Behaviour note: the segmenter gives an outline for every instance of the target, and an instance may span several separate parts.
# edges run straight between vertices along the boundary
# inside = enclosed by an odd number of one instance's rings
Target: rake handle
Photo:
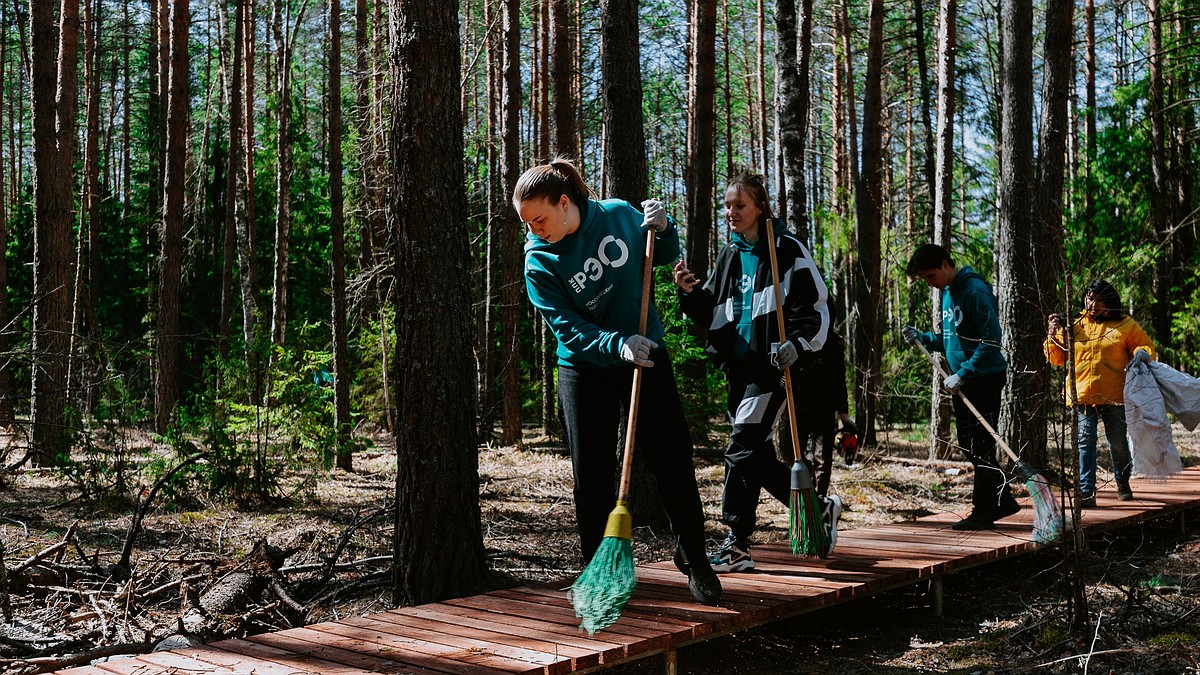
[[[954,390],[954,394],[961,399],[982,425],[991,435],[1001,449],[1011,458],[1013,462],[1020,463],[1019,457],[1007,444],[969,399],[959,390]],[[930,361],[941,378],[945,379],[948,375],[942,367],[940,362],[925,346],[918,338],[916,344]]]
[[[644,367],[635,363],[631,391],[631,398],[628,410],[628,416],[623,455],[618,501],[627,502],[632,476],[632,463],[640,396],[642,386]],[[641,305],[639,318],[638,333],[644,337],[647,325],[652,285],[652,277],[653,257],[656,233],[654,227],[649,227],[647,234],[644,258]]]
[[[768,218],[766,221],[769,253],[775,302],[778,333],[781,342],[786,340],[786,327],[783,315],[783,304],[774,234],[773,219]],[[784,371],[786,398],[794,458],[798,461],[803,455],[796,423],[796,405],[794,399],[791,370],[789,365]]]

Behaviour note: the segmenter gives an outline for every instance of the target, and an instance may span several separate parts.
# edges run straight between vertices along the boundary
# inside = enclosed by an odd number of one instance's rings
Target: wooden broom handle
[[[641,388],[642,384],[644,367],[635,363],[631,391],[631,398],[628,410],[628,419],[625,437],[618,501],[625,502],[628,498],[632,474],[632,462]],[[638,334],[645,337],[651,295],[653,258],[656,232],[653,226],[648,229],[644,258],[642,292],[638,329]]]
[[[1020,462],[1018,455],[1012,450],[969,399],[959,390],[955,390],[954,394],[960,398],[983,426],[992,436],[1000,448],[1015,462]],[[935,356],[930,352],[918,338],[916,344],[931,362],[939,375],[943,380],[948,376]]]
[[[779,340],[781,344],[787,340],[785,322],[783,314],[783,303],[778,266],[773,225],[773,219],[767,218],[766,225],[769,253],[776,309],[776,314]],[[784,369],[785,386],[790,430],[792,442],[794,460],[799,461],[803,456],[803,448],[801,448],[796,421],[796,412],[792,381],[792,375],[790,367]]]

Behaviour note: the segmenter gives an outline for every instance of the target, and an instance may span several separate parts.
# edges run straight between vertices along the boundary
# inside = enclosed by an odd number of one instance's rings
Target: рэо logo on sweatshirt
[[[612,235],[607,235],[599,244],[596,256],[584,261],[582,271],[576,273],[570,279],[570,284],[575,292],[580,293],[587,287],[589,281],[597,281],[603,276],[605,267],[619,268],[627,262],[629,257],[627,246],[623,241]],[[610,258],[609,253],[610,246],[615,246],[616,258]]]

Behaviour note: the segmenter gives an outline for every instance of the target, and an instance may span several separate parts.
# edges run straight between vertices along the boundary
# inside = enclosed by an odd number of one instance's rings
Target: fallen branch
[[[18,575],[23,574],[27,569],[51,556],[56,554],[63,549],[68,546],[76,528],[78,521],[69,526],[64,535],[62,540],[38,552],[17,566],[11,573]]]
[[[23,663],[34,667],[33,673],[49,672],[87,664],[96,659],[122,655],[132,655],[149,653],[153,648],[153,644],[149,642],[127,643],[102,646],[84,652],[72,654],[66,656],[40,657],[25,659]]]
[[[381,562],[389,562],[394,559],[394,555],[380,555],[333,565],[333,571],[343,571],[355,569],[359,567]],[[325,569],[329,567],[328,561],[319,563],[309,563],[298,565],[282,567],[278,570],[282,574],[297,574]]]
[[[135,539],[141,529],[142,521],[150,506],[160,489],[176,475],[182,469],[208,456],[209,452],[203,451],[192,455],[169,470],[156,481],[144,499],[140,499],[135,509],[124,541],[118,566],[129,568]]]

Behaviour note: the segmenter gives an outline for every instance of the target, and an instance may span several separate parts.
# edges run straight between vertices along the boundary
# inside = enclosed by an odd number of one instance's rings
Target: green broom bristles
[[[588,565],[570,588],[568,594],[577,616],[582,619],[581,627],[592,634],[609,626],[618,620],[636,585],[636,570],[632,548],[632,516],[625,503],[620,500],[610,514],[604,538]]]
[[[1049,481],[1038,473],[1029,465],[1024,462],[1019,462],[1016,466],[1017,472],[1021,474],[1030,493],[1034,509],[1033,540],[1038,543],[1049,543],[1058,539],[1062,530],[1063,522],[1063,514],[1060,506],[1049,486]]]
[[[810,472],[804,463],[798,460],[793,465],[791,471],[791,490],[789,502],[789,537],[793,554],[797,555],[827,557],[829,545],[826,537],[819,499],[815,492]]]

